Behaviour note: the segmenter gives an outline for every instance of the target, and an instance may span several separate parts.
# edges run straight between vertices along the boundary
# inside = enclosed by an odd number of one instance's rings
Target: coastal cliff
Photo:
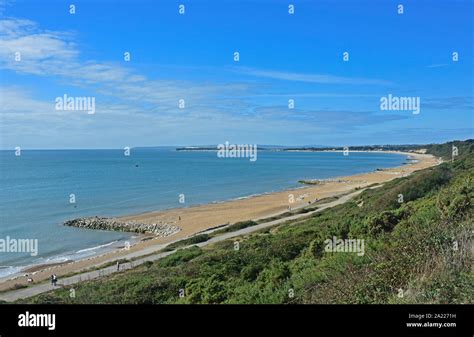
[[[108,230],[129,232],[140,233],[144,234],[145,233],[153,234],[160,237],[167,237],[181,231],[181,228],[175,225],[164,223],[156,223],[150,224],[138,223],[133,221],[127,222],[121,222],[114,218],[96,217],[91,217],[79,218],[67,221],[63,224],[66,226],[99,230]]]

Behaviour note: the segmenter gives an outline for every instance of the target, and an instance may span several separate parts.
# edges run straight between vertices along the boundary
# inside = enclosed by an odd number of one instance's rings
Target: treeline
[[[425,148],[428,151],[426,152],[445,159],[451,159],[452,155],[453,145],[457,147],[460,153],[468,153],[473,151],[474,143],[474,139],[469,139],[464,141],[453,141],[441,144],[413,144],[391,145],[375,145],[353,146],[347,147],[351,151],[391,151],[414,152]],[[258,146],[258,151],[343,151],[347,148],[341,146],[337,147],[323,146],[289,147],[272,146]],[[178,151],[217,151],[217,145],[213,146],[179,147],[174,150]]]
[[[427,152],[439,157],[447,158],[451,158],[452,150],[453,145],[458,147],[460,153],[468,153],[473,150],[474,143],[473,139],[462,141],[453,141],[441,144],[427,144],[423,145],[417,144],[393,145],[376,145],[354,146],[348,147],[350,151],[394,151],[413,152],[422,149],[426,149]],[[339,151],[343,151],[346,147],[300,147],[296,148],[285,148],[284,151],[327,151],[332,150]]]
[[[468,156],[474,152],[474,139],[470,139],[465,141],[452,141],[447,143],[441,144],[431,144],[426,146],[427,152],[434,155],[438,157],[442,157],[443,159],[448,160],[452,159],[453,155],[453,146],[457,148],[458,155],[454,158],[464,158]]]
[[[383,187],[364,191],[353,200],[316,214],[306,220],[277,226],[243,237],[226,241],[204,248],[193,247],[181,250],[161,260],[98,280],[75,285],[75,298],[71,298],[68,287],[22,301],[30,303],[300,303],[472,303],[474,298],[471,246],[474,217],[474,155],[472,141],[454,143],[459,148],[459,156],[440,165],[386,183]],[[364,240],[364,255],[347,252],[327,252],[325,240],[333,238]],[[428,147],[429,153],[449,159],[453,143]],[[233,241],[239,241],[238,250]]]

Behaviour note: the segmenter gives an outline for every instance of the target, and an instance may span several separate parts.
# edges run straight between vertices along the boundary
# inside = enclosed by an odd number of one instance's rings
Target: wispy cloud
[[[325,84],[340,84],[363,85],[388,85],[392,84],[391,82],[377,79],[355,78],[338,76],[327,74],[313,74],[289,72],[270,70],[265,70],[249,68],[240,68],[239,71],[243,74],[258,77],[268,78],[285,81],[290,81]]]
[[[467,109],[474,110],[473,100],[472,96],[454,96],[450,97],[446,97],[426,98],[423,101],[423,108],[430,108],[439,110],[442,109]]]
[[[151,88],[146,78],[121,65],[87,60],[80,60],[80,54],[72,33],[41,30],[36,23],[28,20],[14,19],[1,20],[0,33],[0,68],[16,71],[16,72],[56,78],[63,80],[69,85],[91,89],[95,89],[99,92],[110,95],[114,94],[119,97],[127,97],[127,93],[136,94],[138,90],[148,97],[153,96],[152,92],[159,92],[161,98],[165,95],[176,97],[176,90],[171,89],[169,83],[153,83]],[[18,51],[21,56],[21,61],[15,61],[15,55]]]
[[[9,6],[15,1],[11,0],[0,0],[0,14],[4,14],[3,13],[6,9]]]
[[[71,40],[71,34],[64,32],[57,32],[40,30],[36,23],[30,20],[10,18],[0,21],[0,67],[22,73],[26,73],[38,75],[67,75],[75,68],[78,52],[75,45]],[[16,60],[16,53],[19,53],[20,60]]]
[[[286,141],[312,143],[316,137],[334,137],[353,132],[362,127],[407,119],[409,115],[397,114],[382,114],[365,110],[360,105],[361,99],[379,98],[368,90],[363,94],[344,87],[344,92],[338,92],[335,86],[323,86],[327,92],[305,89],[314,86],[300,84],[355,85],[385,86],[393,83],[384,80],[333,75],[235,67],[206,69],[210,72],[220,70],[233,72],[219,81],[212,76],[203,80],[180,80],[169,78],[152,77],[137,70],[132,63],[86,59],[81,50],[89,47],[81,42],[81,34],[76,32],[47,30],[32,20],[8,18],[0,21],[0,71],[31,75],[46,79],[54,85],[41,96],[37,87],[26,87],[30,82],[23,82],[18,75],[18,82],[26,86],[2,83],[2,96],[6,98],[0,105],[2,124],[2,138],[10,147],[27,139],[36,147],[38,143],[48,147],[81,147],[84,141],[91,147],[116,147],[125,143],[131,146],[142,145],[196,143],[203,144],[232,139],[239,141],[266,143],[272,139],[281,139],[282,144]],[[82,112],[54,110],[54,97],[69,93],[68,89],[96,96],[96,114],[92,116]],[[450,107],[454,104],[472,106],[472,102],[453,99],[449,101],[426,101],[424,106]],[[290,110],[276,102],[287,101],[277,96],[298,97],[297,109]],[[313,98],[329,98],[337,104],[322,104],[322,100]],[[186,109],[178,109],[178,101],[185,98]],[[21,52],[21,62],[15,60],[15,52]],[[340,98],[350,99],[350,104],[341,104]],[[357,103],[358,112],[352,103]]]
[[[323,128],[338,129],[342,128],[345,129],[383,123],[391,121],[408,119],[409,115],[387,114],[379,114],[369,111],[342,110],[330,110],[324,109],[320,110],[298,109],[290,109],[280,106],[281,107],[274,106],[276,107],[263,107],[255,109],[255,116],[264,119],[292,120],[305,121]]]
[[[113,96],[121,100],[145,101],[154,104],[176,106],[179,99],[184,97],[191,101],[195,101],[202,97],[219,90],[218,86],[195,84],[190,82],[166,80],[151,80],[127,67],[119,64],[99,62],[92,60],[81,60],[74,34],[67,32],[48,31],[40,29],[37,24],[29,20],[15,19],[1,20],[0,31],[0,68],[33,75],[57,78],[64,81],[69,85],[91,89],[95,90],[98,94]],[[16,61],[14,56],[17,52],[21,53],[21,61]]]
[[[403,128],[390,130],[378,131],[370,134],[369,137],[386,137],[388,143],[391,139],[403,139],[405,144],[413,143],[415,138],[417,143],[440,143],[456,139],[460,139],[458,140],[473,138],[474,136],[473,128],[437,128],[435,129],[427,127],[411,128]],[[400,140],[398,142],[402,143]]]
[[[238,95],[252,95],[250,88],[256,84],[234,82],[225,84],[219,83],[196,83],[189,81],[150,79],[134,71],[132,67],[114,63],[99,62],[92,60],[82,60],[76,40],[77,36],[72,32],[61,32],[42,29],[33,21],[13,18],[9,18],[1,21],[0,28],[0,69],[6,69],[18,72],[48,77],[55,77],[70,85],[94,90],[99,95],[109,96],[122,101],[127,101],[134,106],[145,103],[155,105],[154,110],[160,109],[164,112],[175,110],[178,100],[182,98],[186,100],[188,107],[208,105],[210,109],[229,99],[235,100]],[[360,84],[385,84],[389,82],[379,80],[350,78],[330,75],[307,74],[240,68],[243,73],[253,76],[291,81],[299,81],[315,83]],[[21,53],[21,61],[15,61],[15,52]]]
[[[426,67],[431,68],[440,68],[449,66],[449,64],[432,64],[434,65],[429,65]]]

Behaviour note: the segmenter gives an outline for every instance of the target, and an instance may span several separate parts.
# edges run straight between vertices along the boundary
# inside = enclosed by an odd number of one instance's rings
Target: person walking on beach
[[[56,286],[57,282],[57,278],[56,274],[53,274],[52,277],[52,282],[53,286]]]
[[[52,274],[50,278],[51,282],[51,285],[55,286],[54,285],[54,275]]]
[[[116,266],[117,267],[117,271],[121,270],[120,269],[120,264],[118,260]]]

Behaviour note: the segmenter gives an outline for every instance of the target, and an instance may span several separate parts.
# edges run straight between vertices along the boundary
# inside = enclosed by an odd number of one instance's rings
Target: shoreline
[[[185,208],[177,208],[117,217],[120,221],[135,221],[144,223],[165,222],[177,222],[182,230],[176,234],[166,237],[156,237],[144,236],[139,238],[129,249],[117,248],[82,259],[54,264],[48,264],[33,266],[29,266],[18,273],[6,276],[0,280],[0,291],[6,290],[19,285],[27,285],[26,279],[23,275],[27,273],[34,279],[33,285],[48,279],[51,273],[56,273],[59,277],[65,275],[89,269],[118,260],[129,254],[144,254],[161,249],[167,244],[181,240],[216,227],[247,220],[256,220],[273,216],[302,207],[309,206],[315,202],[324,198],[338,196],[358,188],[385,182],[440,163],[438,159],[431,155],[413,152],[387,151],[352,151],[359,152],[394,153],[407,156],[407,162],[401,166],[342,177],[336,177],[317,185],[305,184],[297,187],[275,192],[267,192],[256,195],[251,195],[234,199],[190,206]],[[294,202],[289,206],[290,195],[293,195]],[[337,150],[333,152],[343,152]]]

